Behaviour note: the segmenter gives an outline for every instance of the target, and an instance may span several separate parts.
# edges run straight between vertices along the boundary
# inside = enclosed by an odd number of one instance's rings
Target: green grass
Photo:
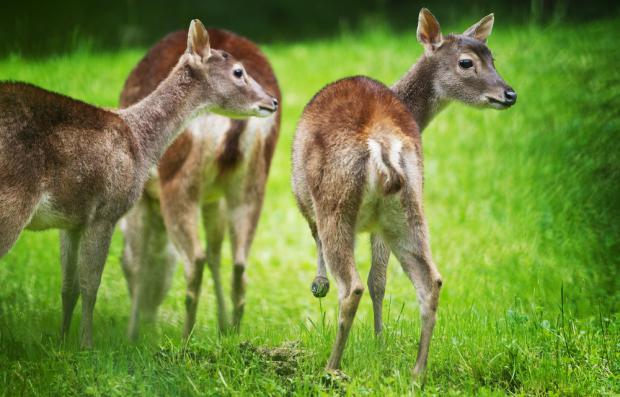
[[[423,390],[412,384],[409,373],[415,358],[420,325],[414,291],[395,260],[390,266],[386,299],[386,329],[383,341],[373,338],[370,298],[364,295],[344,357],[343,369],[351,381],[326,382],[323,371],[335,333],[337,298],[335,289],[320,302],[308,290],[314,274],[315,246],[290,192],[290,145],[296,122],[305,103],[325,84],[343,76],[364,73],[391,85],[422,53],[411,32],[396,35],[384,28],[358,35],[347,34],[332,40],[265,47],[276,70],[285,96],[282,132],[272,169],[263,215],[251,256],[246,314],[240,335],[217,336],[211,281],[205,280],[194,339],[185,347],[181,342],[184,284],[180,268],[157,325],[144,329],[141,342],[132,346],[124,338],[130,303],[119,263],[122,235],[116,233],[104,275],[95,314],[95,351],[80,351],[77,346],[78,310],[67,346],[59,346],[60,270],[57,232],[24,233],[12,251],[0,261],[0,395],[255,395],[310,394],[395,395],[422,393],[432,395],[617,395],[620,391],[620,71],[619,20],[576,26],[497,28],[490,40],[499,71],[520,95],[515,108],[502,112],[452,105],[435,119],[424,133],[425,175],[425,207],[431,231],[433,253],[444,279],[437,325],[432,344],[427,383]],[[67,56],[31,62],[16,57],[0,60],[0,79],[25,80],[102,106],[115,107],[123,81],[144,50],[128,50],[112,54],[83,50]],[[297,341],[296,351],[281,362],[259,348],[274,347]],[[360,236],[356,254],[361,274],[369,270],[368,236]],[[224,278],[230,280],[230,256],[225,246]]]

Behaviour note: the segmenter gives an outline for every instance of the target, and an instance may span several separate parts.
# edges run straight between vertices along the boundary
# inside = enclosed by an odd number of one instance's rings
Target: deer
[[[152,170],[138,203],[127,215],[122,223],[124,234],[124,247],[121,261],[131,297],[131,311],[128,327],[128,338],[134,342],[138,338],[141,319],[152,322],[156,319],[158,309],[168,292],[177,262],[182,259],[186,284],[184,338],[189,339],[195,324],[205,262],[212,276],[217,306],[218,331],[222,332],[239,329],[245,305],[247,260],[261,211],[271,161],[279,132],[280,110],[265,118],[253,117],[242,119],[204,112],[196,117],[187,119],[185,128],[164,154],[157,167]],[[174,61],[184,50],[187,31],[176,31],[167,35],[151,48],[127,78],[120,100],[121,107],[128,107],[149,94],[174,66]],[[257,82],[278,101],[282,98],[276,77],[267,58],[253,42],[232,32],[211,28],[207,30],[213,47],[230,54],[240,61]],[[234,266],[231,294],[233,306],[232,323],[228,317],[220,274],[222,241],[229,228]],[[206,250],[202,247],[198,232],[201,221],[206,232]]]
[[[424,48],[424,53],[414,65],[391,87],[364,76],[349,77],[329,84],[320,90],[305,107],[297,125],[292,152],[292,187],[299,208],[309,226],[317,248],[317,271],[311,290],[316,297],[323,297],[329,291],[328,268],[337,283],[339,303],[337,335],[326,366],[327,371],[339,371],[344,349],[364,288],[354,260],[354,246],[356,234],[369,231],[372,253],[367,285],[373,306],[374,330],[377,337],[383,333],[382,310],[389,256],[393,253],[415,288],[421,316],[421,332],[416,361],[411,373],[414,379],[423,379],[427,363],[431,338],[435,324],[442,278],[432,258],[427,224],[423,209],[423,165],[421,132],[438,112],[450,102],[457,101],[477,107],[507,109],[516,103],[517,93],[499,76],[486,41],[492,30],[494,19],[493,14],[488,15],[461,34],[442,35],[439,23],[427,8],[422,8],[418,16],[417,39]]]
[[[189,115],[205,110],[243,116],[269,116],[277,110],[276,100],[248,75],[240,62],[218,50],[210,48],[208,33],[201,22],[195,18],[190,24],[185,52],[181,54],[171,72],[148,96],[126,109],[106,110],[26,83],[0,82],[0,258],[7,253],[23,230],[59,229],[62,273],[62,317],[61,334],[64,339],[70,327],[72,316],[78,297],[82,298],[80,341],[81,348],[93,348],[93,313],[103,270],[115,225],[139,197],[151,167],[158,161]]]

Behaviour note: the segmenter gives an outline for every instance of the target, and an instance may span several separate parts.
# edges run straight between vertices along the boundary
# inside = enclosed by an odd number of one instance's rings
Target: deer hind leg
[[[342,356],[355,315],[364,289],[363,284],[355,267],[354,256],[355,225],[354,216],[349,216],[341,209],[336,207],[336,209],[321,212],[322,208],[318,208],[317,217],[318,234],[321,242],[324,256],[327,266],[337,282],[339,299],[339,313],[337,335],[326,369],[331,370],[339,369]],[[330,208],[332,203],[327,203],[323,208]]]
[[[247,259],[260,214],[262,200],[254,200],[247,196],[243,202],[237,203],[230,199],[228,200],[229,210],[229,221],[234,263],[231,295],[233,304],[232,327],[238,330],[243,316],[245,305],[245,298],[247,286]]]
[[[93,313],[99,287],[103,270],[108,253],[112,235],[114,228],[114,223],[107,221],[99,221],[85,227],[80,237],[77,259],[80,293],[82,300],[82,312],[81,343],[82,347],[88,348],[92,347],[92,343]]]
[[[186,312],[186,318],[184,328],[184,338],[189,338],[195,325],[197,308],[201,288],[204,266],[206,259],[204,252],[200,245],[198,229],[199,209],[197,201],[192,200],[183,202],[162,202],[168,232],[175,245],[179,250],[184,258],[184,273],[186,281],[186,296],[185,300]]]
[[[228,325],[225,300],[222,286],[220,270],[221,264],[221,256],[222,244],[226,227],[225,203],[222,199],[217,202],[204,205],[202,209],[203,224],[206,232],[207,245],[206,254],[206,260],[212,276],[216,298],[218,325],[220,332],[225,331]]]
[[[390,252],[380,235],[372,233],[371,237],[372,263],[367,282],[370,295],[373,303],[374,325],[375,335],[381,335],[383,328],[382,314],[383,308],[383,301],[385,293],[387,270]]]
[[[186,161],[182,175],[170,180],[161,180],[161,197],[160,202],[161,210],[169,237],[183,258],[184,262],[184,273],[186,281],[186,296],[185,300],[186,312],[186,317],[183,334],[185,339],[189,338],[195,325],[197,308],[199,299],[206,256],[199,239],[200,200],[201,184],[201,165],[199,161]]]
[[[327,272],[322,246],[315,223],[311,223],[310,227],[317,246],[317,272],[311,286],[311,290],[314,296],[318,298],[321,298],[326,296],[329,290],[329,280],[327,277]]]
[[[419,347],[416,361],[413,371],[415,377],[422,376],[426,368],[432,334],[435,324],[439,295],[442,284],[441,277],[432,259],[428,237],[428,231],[422,210],[422,206],[417,196],[403,192],[403,202],[407,216],[407,222],[399,228],[393,228],[385,234],[390,235],[388,243],[392,251],[398,259],[404,271],[412,282],[416,290],[421,314],[422,326]]]
[[[62,272],[62,288],[61,292],[63,309],[61,331],[61,338],[64,340],[69,331],[75,306],[79,297],[80,289],[78,273],[78,251],[81,235],[81,231],[67,230],[61,230],[60,233],[61,268]]]

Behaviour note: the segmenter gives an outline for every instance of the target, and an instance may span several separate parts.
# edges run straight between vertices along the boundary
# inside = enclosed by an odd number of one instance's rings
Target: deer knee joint
[[[61,290],[61,294],[64,296],[69,296],[78,293],[79,289],[77,288],[77,284],[69,283],[67,283],[62,285]]]
[[[385,289],[384,285],[376,280],[369,279],[368,282],[368,289],[371,296],[372,297],[383,298],[383,297],[385,293]]]
[[[233,276],[235,280],[240,280],[244,277],[246,268],[245,264],[241,263],[236,263],[233,268]]]
[[[245,293],[245,287],[246,283],[245,274],[245,265],[239,263],[234,265],[233,272],[233,290],[232,292],[233,296],[233,300],[237,303],[234,305],[239,306],[243,304],[243,297]]]
[[[207,260],[207,265],[212,272],[215,271],[219,270],[220,266],[219,260],[218,260],[211,259]]]
[[[196,306],[197,301],[196,297],[193,294],[189,293],[187,295],[186,293],[185,304],[187,308],[189,308],[194,306],[195,304]]]
[[[206,256],[204,253],[200,253],[196,255],[194,262],[197,267],[203,267],[206,261]]]

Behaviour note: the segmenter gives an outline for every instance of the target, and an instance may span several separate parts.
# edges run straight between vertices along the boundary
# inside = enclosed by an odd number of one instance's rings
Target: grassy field
[[[272,169],[263,216],[251,255],[246,313],[241,334],[221,337],[217,334],[211,280],[206,277],[194,338],[187,346],[181,343],[185,286],[180,268],[156,326],[144,329],[141,342],[131,346],[124,337],[130,308],[128,294],[119,264],[122,236],[116,233],[102,282],[95,314],[95,351],[78,350],[78,309],[67,346],[60,346],[60,270],[57,232],[24,233],[12,251],[0,263],[0,395],[304,395],[313,394],[386,395],[418,394],[439,395],[620,395],[620,72],[619,19],[579,26],[542,28],[497,26],[490,40],[500,74],[519,92],[519,103],[508,111],[477,110],[454,104],[436,118],[424,134],[426,212],[430,224],[433,253],[444,279],[437,326],[432,344],[426,388],[411,384],[410,373],[417,349],[420,322],[413,288],[394,259],[390,266],[386,299],[386,328],[383,340],[373,338],[371,301],[365,293],[344,357],[343,369],[351,380],[328,380],[323,371],[335,334],[337,295],[334,289],[323,301],[312,297],[309,287],[314,274],[315,248],[306,224],[295,207],[290,188],[290,145],[296,122],[305,103],[324,84],[344,76],[364,73],[391,85],[422,53],[413,32],[395,34],[382,27],[362,34],[345,34],[332,40],[266,46],[285,95],[282,133]],[[145,50],[135,49],[112,54],[81,50],[66,56],[34,61],[15,56],[0,61],[0,79],[22,80],[103,106],[115,107],[124,79]],[[368,236],[360,236],[356,254],[361,274],[367,274],[370,260]],[[226,249],[223,277],[230,279],[230,255]]]

